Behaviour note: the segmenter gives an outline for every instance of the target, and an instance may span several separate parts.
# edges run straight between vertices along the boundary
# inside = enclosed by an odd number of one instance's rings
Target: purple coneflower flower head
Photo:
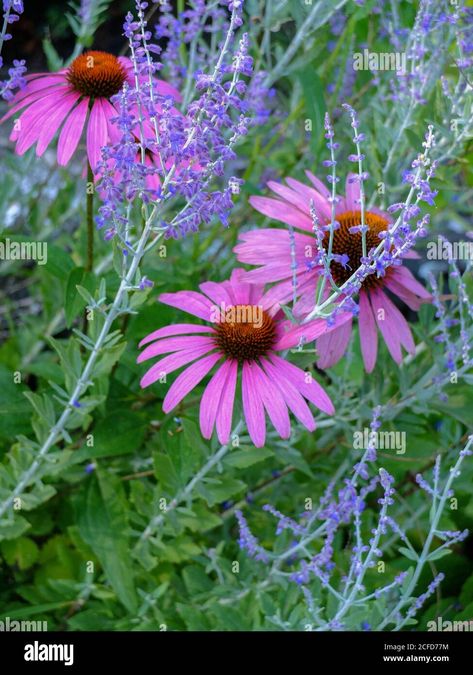
[[[297,289],[299,299],[294,308],[295,316],[303,317],[313,309],[316,287],[323,268],[317,261],[316,237],[320,237],[323,247],[327,252],[329,240],[332,204],[330,191],[315,175],[306,171],[313,188],[291,178],[286,178],[287,186],[271,181],[267,184],[278,198],[254,196],[249,199],[255,210],[307,233],[294,233],[293,248],[288,230],[267,228],[243,233],[240,237],[241,241],[234,249],[239,261],[260,267],[245,274],[245,280],[252,283],[278,282],[270,291],[274,300],[283,304],[289,302],[294,295],[292,260],[291,255],[295,248]],[[359,297],[359,328],[362,354],[366,371],[371,372],[376,364],[379,329],[394,360],[399,364],[402,360],[402,348],[413,354],[415,347],[412,333],[403,315],[385,293],[386,289],[396,295],[412,309],[417,311],[422,303],[432,301],[429,292],[417,281],[409,270],[401,265],[384,268],[382,275],[370,274],[362,280]],[[330,273],[339,287],[345,283],[363,263],[360,200],[360,183],[356,174],[347,174],[345,196],[337,198],[335,212],[337,224],[334,228]],[[317,339],[317,348],[320,356],[317,366],[327,368],[337,363],[346,351],[352,332],[352,321],[348,320],[332,331]],[[367,253],[379,245],[383,234],[392,222],[390,215],[374,207],[365,212]],[[419,257],[413,251],[407,251],[403,257]],[[332,291],[327,283],[326,296]],[[314,218],[317,224],[314,238]]]
[[[315,430],[315,422],[308,401],[327,414],[334,414],[334,408],[330,398],[312,376],[279,356],[277,352],[299,344],[302,329],[309,340],[317,338],[329,329],[325,321],[318,319],[294,329],[268,293],[264,293],[263,286],[247,283],[242,280],[243,270],[235,270],[228,281],[217,283],[209,281],[200,285],[201,292],[185,291],[160,294],[159,301],[198,317],[212,325],[176,324],[158,329],[143,339],[139,346],[147,345],[138,358],[139,363],[166,354],[149,369],[141,380],[141,387],[147,387],[183,366],[187,366],[170,387],[163,401],[163,412],[169,413],[217,366],[205,389],[200,403],[200,427],[204,438],[211,438],[215,425],[219,441],[223,444],[229,443],[238,376],[240,372],[243,411],[250,437],[256,447],[263,447],[266,435],[266,413],[281,438],[289,438],[291,431],[289,411],[310,431]],[[347,319],[341,315],[337,320],[336,326]]]
[[[36,143],[36,155],[41,156],[50,144],[62,125],[57,148],[57,160],[60,165],[67,165],[76,149],[86,126],[87,158],[94,173],[101,158],[101,148],[116,139],[117,133],[111,120],[117,117],[118,111],[111,99],[119,93],[126,82],[134,88],[133,64],[128,58],[101,51],[87,51],[76,58],[69,67],[53,73],[36,73],[26,77],[27,85],[11,100],[12,108],[0,121],[3,122],[25,108],[15,123],[10,139],[16,143],[16,153],[22,155]],[[170,96],[177,101],[181,100],[180,93],[164,81],[155,79],[155,86],[160,96]]]

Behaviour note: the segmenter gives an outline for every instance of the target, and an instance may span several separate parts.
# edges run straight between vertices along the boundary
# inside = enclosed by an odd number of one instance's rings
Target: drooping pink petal
[[[301,339],[306,344],[311,342],[325,333],[336,328],[352,318],[352,315],[347,311],[336,316],[333,326],[327,326],[326,319],[317,319],[290,329],[273,347],[276,351],[284,350],[301,344]]]
[[[221,357],[221,354],[215,353],[200,359],[195,363],[190,366],[177,377],[167,393],[163,402],[163,411],[168,414],[173,408],[177,406],[186,395],[199,384]]]
[[[329,397],[324,390],[310,374],[283,359],[275,354],[272,354],[269,359],[280,373],[282,377],[289,381],[303,396],[324,412],[331,415],[336,411]]]
[[[399,311],[381,290],[374,289],[369,291],[372,306],[377,324],[382,334],[391,355],[397,363],[401,363],[402,359],[401,344],[411,353],[416,350],[409,327],[405,319]]]
[[[161,328],[151,333],[141,340],[139,344],[140,348],[146,344],[155,340],[166,337],[184,334],[201,333],[214,333],[214,329],[209,326],[203,326],[195,324],[173,324]]]
[[[366,372],[371,373],[374,368],[377,359],[378,339],[378,335],[375,320],[371,306],[369,295],[366,291],[361,290],[359,300],[359,329],[361,350]]]
[[[101,159],[101,149],[107,144],[108,138],[107,118],[104,111],[102,99],[97,97],[90,112],[87,128],[87,157],[93,172],[95,172],[98,164]]]
[[[190,349],[182,350],[166,356],[155,363],[144,375],[140,382],[140,386],[144,388],[152,384],[162,377],[171,373],[177,369],[207,354],[211,350],[207,347],[201,347]]]
[[[391,300],[379,289],[379,293],[383,295],[383,302],[386,312],[386,318],[390,328],[393,332],[395,330],[399,338],[401,345],[411,354],[415,353],[415,343],[409,325],[401,312]]]
[[[243,364],[242,375],[242,397],[244,414],[249,434],[252,441],[256,447],[263,447],[265,442],[266,434],[266,428],[264,408],[263,403],[260,396],[258,387],[254,377],[252,365],[245,361]]]
[[[421,298],[426,302],[432,302],[432,296],[426,288],[421,283],[416,280],[414,276],[408,268],[403,266],[391,267],[391,274],[393,279],[407,289]]]
[[[235,304],[240,305],[245,305],[249,303],[250,291],[250,285],[244,280],[245,274],[245,269],[237,268],[232,271],[229,283],[232,291],[232,294]]]
[[[254,381],[258,389],[259,395],[273,425],[282,439],[289,438],[291,432],[290,421],[286,404],[278,388],[261,368],[254,362],[252,366]]]
[[[182,96],[178,90],[168,83],[159,79],[155,81],[157,86],[158,93],[162,96],[170,96],[178,103],[182,102]]]
[[[411,249],[402,254],[402,258],[405,259],[420,259],[421,255],[416,251]]]
[[[64,86],[68,87],[72,93],[72,88],[64,76],[56,74],[49,74],[48,76],[42,77],[27,83],[23,89],[19,90],[12,100],[12,105],[15,105],[32,94],[51,87],[55,87],[58,92],[62,93]]]
[[[227,372],[227,378],[225,382],[219,407],[217,413],[216,423],[217,435],[221,444],[225,444],[229,442],[232,425],[233,410],[238,370],[238,364],[236,360],[226,360]]]
[[[48,116],[62,100],[63,96],[58,98],[58,94],[51,94],[31,104],[20,116],[16,121],[14,128],[10,136],[10,140],[17,140],[17,144],[15,150],[16,154],[22,155],[36,142],[40,134],[47,122]]]
[[[349,343],[352,331],[352,321],[349,319],[337,328],[323,335],[317,339],[316,345],[319,356],[317,366],[322,369],[326,369],[337,363],[343,356]]]
[[[263,228],[241,233],[239,242],[232,251],[237,254],[238,261],[253,265],[273,264],[277,263],[283,266],[291,266],[291,239],[289,233],[286,229]],[[314,237],[297,232],[294,236],[294,246],[297,261],[304,264],[313,259],[317,251]]]
[[[327,199],[331,197],[331,194],[329,190],[322,181],[321,181],[311,172],[306,169],[305,173],[316,189],[322,196]]]
[[[182,349],[190,349],[204,347],[208,347],[209,350],[215,346],[215,342],[212,338],[203,336],[186,336],[182,337],[171,337],[159,340],[146,347],[142,353],[138,357],[137,362],[141,363],[158,355],[178,351]]]
[[[229,306],[233,304],[231,296],[222,284],[216,282],[208,281],[199,285],[200,290],[208,296],[212,302],[219,306],[223,303],[225,307]]]
[[[396,279],[389,273],[384,280],[384,286],[403,301],[410,308],[415,311],[418,311],[421,305],[424,301],[412,292],[396,281]]]
[[[266,197],[252,196],[249,200],[250,204],[259,212],[271,218],[304,230],[312,230],[313,224],[310,215],[303,214],[299,209],[279,200]]]
[[[314,418],[305,400],[298,390],[293,385],[290,381],[284,378],[279,370],[267,359],[261,359],[264,368],[271,381],[276,384],[287,406],[295,416],[309,431],[313,431],[316,427]]]
[[[11,117],[17,112],[23,108],[52,94],[59,96],[65,92],[72,91],[66,87],[50,85],[51,86],[40,89],[36,91],[28,92],[21,91],[20,93],[24,94],[21,99],[13,99],[12,106],[9,110],[0,120],[0,124],[2,123]]]
[[[305,216],[309,212],[310,204],[301,194],[293,189],[275,181],[269,181],[267,184],[270,189],[280,198],[285,202],[291,204],[301,211]]]
[[[39,136],[36,151],[37,156],[42,156],[52,140],[60,126],[66,117],[80,97],[80,93],[72,93],[63,97],[61,101],[54,109],[48,117],[47,124],[45,124]]]
[[[203,294],[193,291],[179,291],[174,293],[163,293],[157,298],[160,302],[184,311],[207,321],[211,320],[214,308],[210,300]]]
[[[224,394],[227,378],[230,366],[230,362],[224,361],[212,377],[206,387],[202,396],[200,405],[199,418],[200,427],[202,434],[206,439],[210,439],[212,435],[218,411],[220,407],[222,398]]]
[[[315,270],[308,270],[297,275],[296,284],[296,291],[300,299],[296,305],[299,308],[295,312],[296,315],[303,315],[303,309],[307,308],[307,313],[313,308],[316,294],[312,292],[315,288],[318,278]],[[274,285],[265,293],[261,299],[262,309],[269,309],[274,303],[283,304],[289,303],[293,298],[294,292],[292,275],[291,277],[281,282]]]
[[[67,164],[75,151],[80,140],[82,133],[88,110],[89,103],[88,99],[83,99],[71,112],[67,118],[62,129],[59,137],[57,154],[58,164],[63,166]]]
[[[348,173],[346,179],[345,191],[346,193],[346,207],[348,211],[360,211],[360,185],[358,181],[353,179],[355,178],[356,174]]]

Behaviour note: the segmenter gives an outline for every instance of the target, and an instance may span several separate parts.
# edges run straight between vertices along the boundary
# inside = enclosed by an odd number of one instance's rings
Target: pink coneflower
[[[401,265],[388,267],[384,276],[369,275],[362,283],[359,300],[359,326],[361,349],[366,371],[372,372],[377,358],[379,328],[391,355],[398,364],[402,361],[402,347],[412,354],[416,348],[408,322],[384,291],[389,290],[414,310],[418,310],[421,304],[432,300],[429,294],[408,269]],[[294,233],[298,302],[295,306],[295,314],[301,317],[308,314],[314,307],[316,285],[319,279],[320,267],[307,265],[314,259],[316,250],[310,206],[312,201],[318,220],[323,227],[331,222],[330,191],[310,172],[305,172],[314,186],[310,187],[292,178],[286,178],[287,186],[272,181],[267,184],[278,198],[252,196],[249,201],[255,209],[267,216],[312,234]],[[279,229],[261,229],[243,233],[235,250],[239,261],[261,267],[246,273],[245,280],[254,283],[278,282],[269,293],[274,301],[287,303],[293,296],[291,245],[290,232]],[[346,195],[336,204],[336,219],[339,225],[334,234],[332,253],[341,256],[348,255],[347,265],[332,260],[331,271],[334,280],[339,286],[349,279],[361,264],[362,252],[362,236],[360,232],[350,233],[350,228],[360,225],[360,193],[359,184],[350,173],[346,181]],[[326,368],[336,363],[344,354],[351,336],[352,324],[350,320],[318,339],[319,367]],[[365,222],[369,227],[366,237],[367,251],[380,245],[379,234],[387,229],[391,221],[390,215],[372,207],[365,215]],[[329,232],[324,234],[324,247],[327,248]],[[412,251],[404,257],[417,257]],[[329,283],[325,292],[330,293]]]
[[[57,148],[57,160],[60,165],[67,165],[76,149],[86,125],[87,158],[94,173],[101,156],[101,148],[109,143],[114,134],[111,119],[119,114],[110,99],[120,91],[125,82],[134,87],[133,63],[127,57],[118,57],[103,51],[88,51],[75,59],[70,66],[55,73],[40,73],[27,76],[27,85],[12,100],[12,109],[1,119],[0,124],[26,106],[15,124],[10,139],[16,142],[16,153],[22,155],[36,143],[36,154],[41,157],[62,125]],[[154,80],[159,94],[172,97],[177,101],[181,100],[179,92],[162,80]],[[148,135],[153,136],[150,128]]]
[[[213,325],[175,324],[161,328],[142,339],[140,346],[148,345],[137,359],[140,363],[160,355],[167,354],[150,368],[141,380],[141,387],[147,387],[175,370],[192,362],[175,380],[164,398],[163,409],[166,414],[176,407],[203,379],[218,363],[218,368],[205,388],[200,405],[200,425],[203,436],[210,439],[215,425],[220,443],[227,443],[230,437],[238,374],[241,373],[241,385],[243,409],[249,434],[256,448],[264,446],[266,433],[265,411],[281,438],[289,438],[291,430],[288,409],[309,430],[314,430],[315,422],[306,400],[328,414],[333,414],[334,408],[328,396],[312,376],[279,356],[277,352],[299,344],[300,329],[287,328],[289,324],[279,306],[271,303],[261,286],[242,282],[243,270],[234,270],[230,280],[221,283],[207,282],[200,285],[201,292],[183,291],[162,294],[159,298],[161,302],[185,311]],[[304,335],[309,339],[315,339],[327,330],[325,321],[317,320],[304,325]]]

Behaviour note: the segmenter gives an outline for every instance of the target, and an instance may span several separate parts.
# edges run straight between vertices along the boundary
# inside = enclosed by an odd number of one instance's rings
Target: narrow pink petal
[[[161,338],[182,334],[197,333],[214,333],[214,329],[208,326],[204,326],[193,324],[173,324],[161,328],[151,333],[141,340],[138,347],[141,347],[148,343]]]
[[[20,155],[24,154],[38,139],[41,133],[48,123],[49,116],[63,100],[64,96],[58,97],[58,93],[53,93],[31,104],[22,114],[17,121],[16,125],[17,129],[13,131],[10,137],[13,140],[17,139],[17,144],[14,152]]]
[[[365,291],[361,290],[359,300],[359,328],[361,349],[366,372],[371,373],[376,363],[378,346],[378,334],[375,320],[371,306],[369,294]]]
[[[417,251],[413,250],[410,250],[402,254],[402,258],[405,259],[419,259],[422,257],[421,256]]]
[[[227,378],[223,390],[219,408],[217,412],[216,426],[218,438],[221,444],[225,444],[229,442],[232,425],[232,420],[238,370],[238,364],[236,360],[226,360],[227,370]]]
[[[62,129],[59,137],[57,154],[58,164],[64,166],[68,163],[76,149],[81,137],[89,106],[89,99],[83,99],[71,113],[67,118]]]
[[[232,292],[232,295],[236,304],[241,305],[249,304],[250,291],[251,285],[246,281],[244,281],[245,273],[245,269],[237,268],[232,271],[230,279],[230,284]]]
[[[432,297],[428,290],[420,283],[416,280],[414,276],[408,268],[403,266],[400,266],[391,268],[391,273],[392,277],[395,281],[427,302],[432,302]]]
[[[162,80],[158,79],[156,81],[158,93],[163,96],[171,96],[175,101],[179,103],[182,101],[182,97],[179,91],[171,85],[166,82]]]
[[[391,274],[387,274],[384,280],[384,287],[388,289],[399,298],[411,309],[417,312],[424,301],[395,280]]]
[[[304,397],[325,413],[332,415],[335,411],[334,407],[329,397],[324,390],[311,375],[273,353],[270,358],[273,364],[280,372],[282,377],[289,381]]]
[[[95,101],[91,110],[87,126],[87,152],[88,160],[93,171],[95,172],[97,165],[101,159],[101,150],[107,143],[108,138],[107,119],[106,115],[104,111],[102,99],[98,98]]]
[[[215,353],[200,359],[195,363],[190,366],[177,377],[167,393],[162,405],[164,413],[169,413],[172,409],[176,407],[187,394],[199,384],[221,357],[221,354]]]
[[[73,90],[67,80],[61,75],[51,75],[37,79],[28,83],[24,88],[17,92],[12,101],[13,106],[14,105],[30,95],[41,91],[49,87],[54,87],[61,92],[65,85],[72,92]]]
[[[378,292],[383,295],[383,302],[386,312],[386,320],[391,330],[396,332],[402,346],[411,354],[415,353],[415,343],[409,325],[401,312],[391,300],[381,291]]]
[[[17,112],[23,108],[52,94],[52,93],[58,96],[65,92],[70,91],[64,87],[49,87],[31,93],[27,93],[22,99],[16,102],[16,97],[12,102],[12,106],[9,110],[0,120],[0,124],[2,123],[11,117]]]
[[[313,224],[309,212],[305,214],[298,209],[282,201],[275,199],[266,197],[252,196],[249,200],[250,204],[259,212],[269,217],[304,230],[312,230]]]
[[[291,431],[290,421],[287,406],[277,386],[258,365],[255,361],[252,365],[254,379],[264,406],[273,425],[280,436],[284,439],[289,438]]]
[[[257,447],[263,447],[265,442],[266,434],[266,427],[264,409],[263,403],[260,396],[258,387],[253,374],[253,366],[246,361],[243,363],[242,376],[242,397],[244,414],[249,434],[253,444]]]
[[[355,180],[353,182],[349,182],[354,178],[355,174],[351,173],[348,173],[346,179],[345,191],[346,193],[346,207],[348,211],[360,211],[360,186],[359,182]]]
[[[261,359],[266,372],[271,379],[278,387],[288,407],[295,416],[309,431],[313,431],[316,427],[314,418],[305,400],[296,387],[288,380],[283,377],[278,369],[269,360]]]
[[[210,300],[203,294],[193,291],[179,291],[174,293],[164,293],[159,296],[158,300],[163,303],[181,310],[205,320],[210,321],[213,315],[213,306]]]
[[[217,415],[225,389],[228,373],[231,366],[231,361],[224,361],[223,365],[217,370],[208,383],[203,393],[200,405],[199,418],[200,428],[203,436],[207,439],[211,438]]]
[[[329,189],[325,185],[322,181],[321,181],[310,171],[306,170],[305,173],[316,189],[323,197],[327,198],[331,197],[331,193]]]
[[[183,337],[171,337],[156,341],[144,349],[144,351],[137,357],[137,363],[141,363],[155,356],[184,349],[190,349],[203,347],[207,347],[210,349],[216,345],[213,339],[209,337],[199,336],[185,336]]]
[[[334,330],[329,332],[317,339],[316,346],[319,354],[319,358],[317,362],[317,366],[322,369],[326,369],[337,363],[343,356],[347,348],[352,332],[352,321],[348,320],[339,327]]]
[[[306,208],[313,200],[315,207],[319,206],[326,219],[329,220],[331,216],[331,207],[330,202],[327,201],[329,195],[322,194],[318,191],[292,178],[287,177],[286,181],[290,187],[304,197]]]
[[[166,376],[182,366],[195,360],[207,354],[211,350],[207,347],[196,348],[178,351],[163,358],[156,362],[144,375],[140,382],[140,386],[144,388],[154,383],[164,375]]]
[[[267,184],[271,191],[284,201],[296,207],[306,215],[310,208],[310,202],[305,199],[301,194],[291,188],[274,181],[269,181]]]
[[[389,301],[386,295],[381,291],[376,289],[368,291],[373,310],[375,319],[384,339],[390,353],[392,357],[397,363],[401,363],[402,359],[401,342],[395,323],[390,320]]]
[[[222,284],[216,282],[208,281],[199,285],[200,290],[208,296],[212,302],[219,306],[222,304],[226,306],[233,305],[232,300],[228,292]]]
[[[45,151],[55,135],[60,126],[66,117],[80,97],[80,93],[72,93],[64,97],[61,103],[57,105],[48,118],[48,124],[44,127],[39,136],[36,151],[37,156],[41,156]]]
[[[292,260],[291,255],[291,239],[289,233],[286,229],[262,228],[262,229],[245,232],[240,235],[240,242],[233,250],[237,255],[239,261],[249,264],[256,265],[276,264],[290,266]],[[313,258],[316,252],[315,238],[296,232],[294,238],[296,260],[304,264]]]
[[[299,345],[302,338],[305,343],[309,343],[328,331],[333,330],[347,321],[351,320],[352,316],[350,312],[344,312],[336,317],[334,324],[329,327],[325,319],[317,319],[301,325],[293,327],[282,336],[274,346],[274,350],[278,351],[287,349]]]

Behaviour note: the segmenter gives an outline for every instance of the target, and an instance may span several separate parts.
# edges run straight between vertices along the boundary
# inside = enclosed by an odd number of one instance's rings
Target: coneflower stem
[[[90,272],[93,268],[94,256],[94,232],[93,213],[94,191],[94,177],[90,163],[88,162],[86,192],[86,210],[87,232],[87,257],[85,269]]]

